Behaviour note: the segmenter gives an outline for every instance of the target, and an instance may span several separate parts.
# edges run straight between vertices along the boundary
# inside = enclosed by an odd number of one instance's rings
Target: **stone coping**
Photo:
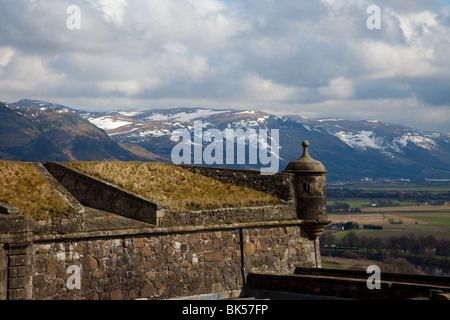
[[[9,215],[18,215],[20,211],[17,207],[12,206],[6,203],[0,201],[0,214]]]
[[[316,223],[316,221],[292,219],[294,220],[279,220],[271,221],[249,222],[238,223],[205,225],[186,226],[164,227],[148,227],[128,229],[112,230],[101,230],[77,232],[62,234],[50,234],[34,235],[33,242],[43,242],[58,241],[93,238],[115,237],[126,236],[135,236],[163,234],[178,233],[184,233],[221,230],[248,228],[253,228],[276,227],[301,225],[311,223]]]
[[[431,290],[443,291],[448,293],[450,287],[441,283],[435,283],[431,278],[428,282],[421,283],[405,281],[402,278],[404,274],[393,275],[396,279],[385,279],[383,272],[380,281],[381,288],[378,290],[368,290],[367,283],[370,274],[365,273],[365,278],[360,278],[360,272],[353,272],[353,270],[346,270],[346,276],[342,277],[334,275],[326,275],[330,270],[325,270],[321,273],[306,267],[302,274],[276,274],[265,272],[250,272],[247,277],[249,289],[252,294],[258,297],[258,291],[262,290],[266,294],[271,291],[276,293],[281,291],[293,294],[307,294],[325,297],[333,297],[354,299],[361,300],[402,300],[429,297]]]
[[[44,164],[48,171],[48,166],[59,166],[61,167],[82,179],[84,179],[92,183],[97,183],[104,186],[104,187],[108,187],[116,190],[130,196],[131,197],[139,199],[150,204],[150,205],[154,206],[156,210],[163,209],[164,205],[157,201],[146,198],[142,196],[131,191],[109,182],[99,178],[93,176],[89,174],[67,165],[63,163],[55,162],[48,162]]]

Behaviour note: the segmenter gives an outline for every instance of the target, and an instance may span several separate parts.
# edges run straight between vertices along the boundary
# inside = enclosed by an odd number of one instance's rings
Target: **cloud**
[[[89,3],[94,7],[101,11],[106,21],[111,21],[118,25],[122,24],[125,12],[125,8],[127,5],[127,0],[89,0]]]
[[[436,121],[448,115],[450,104],[450,6],[437,1],[421,0],[377,0],[381,10],[382,30],[367,30],[367,8],[374,1],[364,0],[337,1],[333,0],[295,1],[248,0],[232,1],[208,0],[180,0],[148,1],[142,0],[16,1],[0,0],[2,24],[0,28],[0,98],[6,101],[15,101],[26,97],[52,101],[79,108],[90,109],[133,106],[142,108],[188,106],[260,107],[269,112],[294,112],[304,115],[373,118],[387,118],[386,113],[394,106],[400,111],[390,113],[391,122],[416,124],[425,121],[421,126],[441,129],[445,125]],[[79,5],[81,12],[81,30],[68,30],[66,25],[68,5]]]
[[[2,47],[4,48],[0,48],[0,67],[4,67],[8,65],[11,61],[12,57],[14,56],[15,52],[11,47]]]
[[[341,77],[331,80],[329,86],[325,87],[322,87],[318,89],[320,93],[324,96],[329,99],[346,99],[351,98],[354,94],[353,85],[351,80]]]

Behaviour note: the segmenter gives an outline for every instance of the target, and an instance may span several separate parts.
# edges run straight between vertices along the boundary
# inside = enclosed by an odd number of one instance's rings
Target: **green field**
[[[418,219],[423,221],[428,222],[431,224],[440,225],[445,225],[449,224],[450,226],[450,215],[446,214],[445,216],[437,216],[433,215],[427,216],[414,216],[415,219]]]
[[[327,269],[345,270],[346,268],[341,263],[333,261],[322,260],[322,268]]]
[[[329,187],[333,189],[339,188],[343,188],[351,190],[357,190],[368,191],[366,190],[375,191],[398,192],[448,192],[450,189],[450,183],[445,184],[430,184],[426,185],[414,184],[371,184],[373,185],[366,184],[352,184],[340,186],[335,186]]]
[[[343,199],[330,198],[328,199],[327,200],[327,206],[334,204],[336,201],[341,202],[347,203],[350,205],[350,209],[361,209],[365,208],[370,207],[370,205],[373,201],[371,200],[378,201],[387,200],[385,199],[364,199],[352,198],[341,200]],[[389,200],[391,201],[393,206],[408,206],[413,205],[416,203],[412,201],[411,201]]]

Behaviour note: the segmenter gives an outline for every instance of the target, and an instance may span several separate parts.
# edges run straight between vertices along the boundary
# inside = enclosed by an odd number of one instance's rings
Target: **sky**
[[[0,0],[0,101],[13,102],[23,99],[43,100],[89,111],[191,107],[255,109],[278,115],[294,114],[310,118],[334,117],[355,120],[371,119],[408,126],[424,131],[450,132],[450,1],[432,0],[222,0]],[[379,8],[379,16],[368,8],[374,5]]]

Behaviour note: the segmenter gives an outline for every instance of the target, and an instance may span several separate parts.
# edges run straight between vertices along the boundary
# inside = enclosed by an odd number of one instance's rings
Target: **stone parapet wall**
[[[135,299],[139,298],[162,299],[231,291],[242,289],[244,282],[243,271],[285,272],[292,273],[296,266],[312,267],[314,263],[314,243],[300,236],[301,221],[282,221],[206,226],[196,226],[180,228],[157,228],[153,230],[136,230],[134,235],[129,231],[118,231],[104,237],[95,237],[87,232],[56,238],[36,238],[33,245],[34,264],[33,283],[35,299]],[[67,288],[67,280],[70,275],[67,270],[70,265],[80,266],[81,290]]]
[[[372,274],[364,271],[296,268],[293,274],[276,274],[257,272],[249,273],[247,278],[249,291],[253,296],[278,299],[282,297],[289,299],[344,299],[367,300],[405,300],[409,299],[432,300],[437,299],[447,300],[450,295],[450,277],[441,277],[387,273],[381,273],[379,281],[380,289],[370,289],[367,284],[369,278]]]
[[[205,224],[207,225],[221,223],[230,223],[247,222],[260,221],[283,220],[295,219],[295,209],[293,205],[280,205],[276,206],[267,206],[244,208],[226,208],[211,210],[192,211],[184,212],[169,210],[162,210],[158,225],[164,227],[201,225]]]
[[[294,201],[294,190],[292,184],[293,174],[280,172],[272,175],[262,175],[260,171],[256,170],[247,170],[223,168],[189,165],[179,165],[189,171],[203,175],[223,182],[251,188],[271,194],[284,201]]]

